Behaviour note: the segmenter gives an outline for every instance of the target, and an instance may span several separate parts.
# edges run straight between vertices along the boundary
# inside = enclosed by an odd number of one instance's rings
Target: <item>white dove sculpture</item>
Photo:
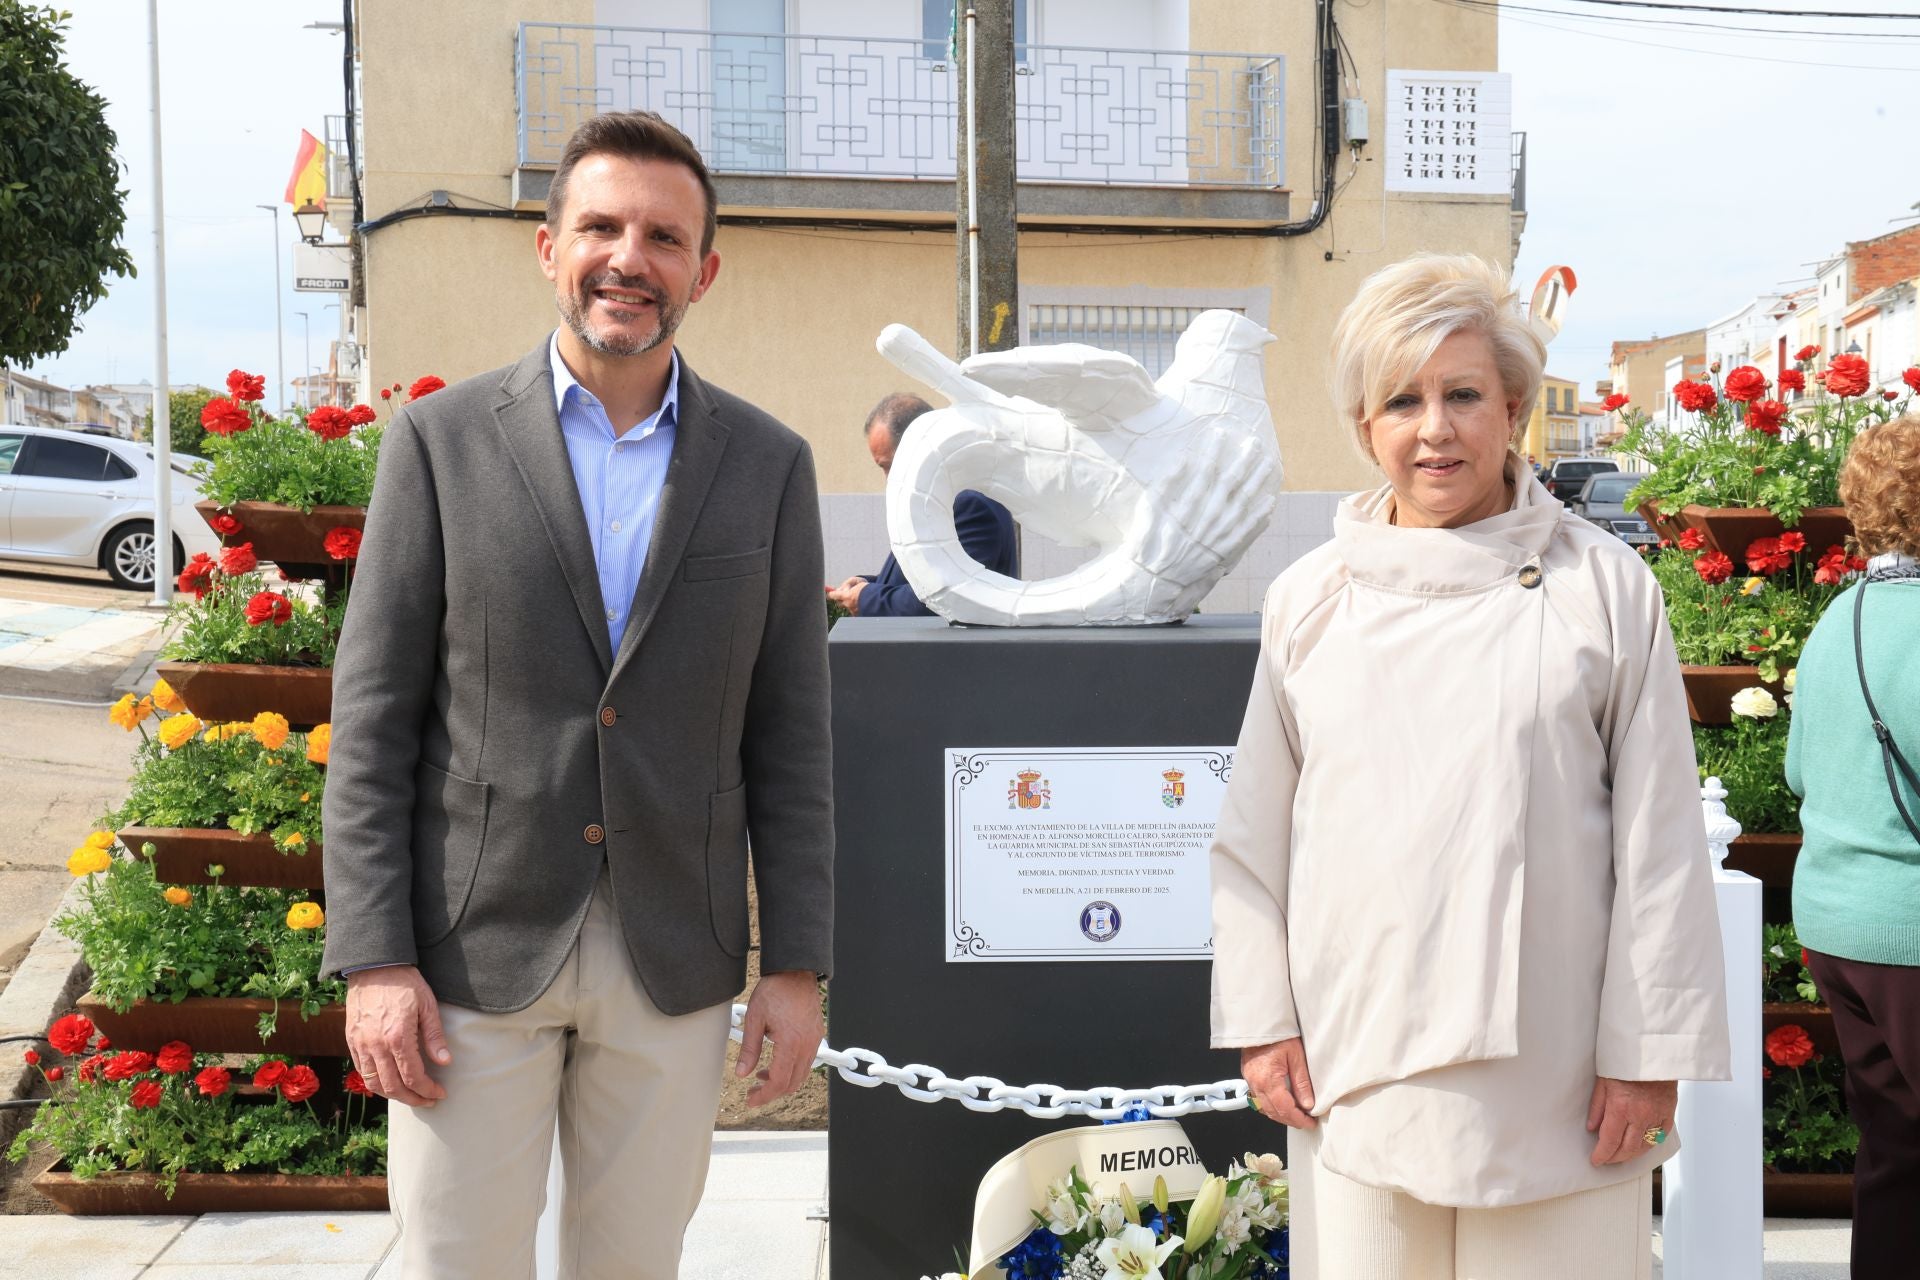
[[[950,406],[922,415],[900,442],[888,480],[886,502],[891,546],[909,582],[929,609],[957,623],[1015,626],[1171,624],[1185,619],[1266,526],[1276,504],[1281,460],[1264,391],[1261,351],[1275,336],[1237,312],[1204,311],[1178,339],[1173,364],[1156,383],[1132,357],[1076,343],[978,355],[956,365],[907,326],[888,325],[876,344],[890,363],[950,399]],[[1058,577],[1025,582],[990,571],[964,553],[955,529],[952,501],[970,488],[1006,504],[1016,520],[1060,544],[1097,548],[1092,560]]]

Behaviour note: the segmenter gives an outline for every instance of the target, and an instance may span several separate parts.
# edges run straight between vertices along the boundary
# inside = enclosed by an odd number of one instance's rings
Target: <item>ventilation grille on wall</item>
[[[1503,72],[1388,71],[1386,186],[1388,191],[1502,195],[1512,191],[1511,116],[1511,77]]]

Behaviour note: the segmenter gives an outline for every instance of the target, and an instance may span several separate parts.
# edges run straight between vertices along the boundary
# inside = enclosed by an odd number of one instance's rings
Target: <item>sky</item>
[[[1515,0],[1501,13],[1500,68],[1513,74],[1514,127],[1528,131],[1528,222],[1515,275],[1529,284],[1551,263],[1573,266],[1580,284],[1548,367],[1591,393],[1613,342],[1702,326],[1738,309],[1764,291],[1811,276],[1814,261],[1906,223],[1920,197],[1920,23],[1707,16],[1556,0]],[[335,0],[160,0],[171,381],[218,384],[234,366],[275,376],[273,215],[254,206],[281,201],[303,127],[320,136],[324,116],[341,112],[341,35],[302,28],[341,17]],[[65,0],[74,12],[66,40],[70,68],[107,96],[129,192],[126,240],[142,277],[113,283],[65,354],[35,366],[34,373],[68,385],[152,377],[152,176],[145,0]],[[339,313],[325,308],[335,295],[293,293],[283,293],[286,377],[322,362]],[[1825,0],[1798,7],[1920,14],[1920,0]],[[292,230],[282,208],[280,279],[289,279]],[[1712,0],[1777,10],[1795,7],[1778,0]],[[310,355],[304,355],[300,309],[309,312]],[[1344,17],[1364,8],[1342,1]]]

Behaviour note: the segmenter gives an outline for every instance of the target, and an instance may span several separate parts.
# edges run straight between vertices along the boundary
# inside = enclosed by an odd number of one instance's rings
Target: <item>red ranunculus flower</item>
[[[1825,385],[1828,391],[1837,396],[1845,398],[1860,395],[1867,389],[1871,380],[1869,366],[1863,357],[1843,354],[1832,358],[1825,374]]]
[[[1763,537],[1752,541],[1746,551],[1746,560],[1749,567],[1756,574],[1772,575],[1790,567],[1792,556],[1782,548],[1779,537]]]
[[[250,429],[252,422],[251,415],[236,401],[221,396],[208,401],[201,411],[201,425],[206,431],[222,436],[226,436]]]
[[[393,389],[383,387],[379,393],[380,397],[384,400],[390,400],[393,394]]]
[[[1806,384],[1805,374],[1797,368],[1781,370],[1777,379],[1778,388],[1782,391],[1791,391],[1800,392],[1805,390]]]
[[[330,557],[336,560],[352,560],[358,557],[363,537],[361,530],[343,526],[332,530],[324,537],[323,546]]]
[[[23,1062],[27,1065],[31,1066],[36,1065],[40,1062],[40,1056],[36,1049],[29,1047],[23,1054]]]
[[[1820,559],[1817,564],[1814,575],[1814,581],[1820,585],[1837,585],[1842,579],[1845,572],[1844,557],[1837,559],[1830,554]]]
[[[258,1088],[269,1089],[277,1087],[290,1071],[289,1064],[283,1061],[275,1060],[263,1063],[256,1071],[253,1078],[253,1084]]]
[[[370,424],[377,420],[377,415],[370,405],[362,404],[356,404],[346,411],[348,420],[351,425],[357,426]]]
[[[1797,553],[1805,550],[1806,544],[1804,535],[1797,531],[1788,531],[1779,536],[1778,541],[1781,548],[1789,553]]]
[[[363,1096],[372,1096],[372,1092],[359,1070],[350,1068],[345,1076],[343,1087],[347,1093]]]
[[[1780,401],[1769,399],[1757,399],[1748,404],[1745,425],[1748,429],[1778,436],[1788,411],[1786,405]]]
[[[292,613],[292,604],[289,598],[276,592],[265,591],[254,594],[245,607],[245,615],[249,624],[256,627],[269,624],[284,625],[290,620]]]
[[[1892,390],[1884,390],[1881,394],[1883,400],[1887,402],[1891,402],[1900,399],[1900,393]]]
[[[237,518],[226,512],[215,513],[208,523],[217,535],[228,536],[241,532],[243,526]]]
[[[1789,1024],[1776,1028],[1766,1036],[1764,1043],[1765,1052],[1774,1064],[1782,1067],[1797,1068],[1803,1065],[1814,1056],[1814,1046],[1806,1030],[1798,1024]]]
[[[1699,530],[1694,528],[1688,528],[1682,531],[1677,544],[1684,550],[1698,550],[1703,548],[1706,543],[1705,535]]]
[[[252,548],[252,543],[248,542],[224,548],[219,556],[219,564],[222,572],[229,575],[238,575],[252,572],[258,565],[258,560]]]
[[[159,1081],[145,1080],[135,1084],[129,1097],[130,1105],[135,1109],[152,1109],[158,1107],[163,1097],[163,1089]]]
[[[100,1069],[104,1061],[104,1056],[100,1054],[95,1054],[83,1060],[77,1069],[77,1076],[82,1082],[92,1083],[97,1081]]]
[[[433,375],[425,375],[414,382],[408,390],[408,400],[416,400],[443,388],[447,385],[440,377]]]
[[[1729,401],[1747,402],[1760,398],[1769,388],[1768,379],[1755,367],[1749,365],[1736,368],[1727,374],[1723,384],[1724,394]]]
[[[231,1072],[226,1068],[218,1066],[211,1066],[201,1070],[194,1078],[194,1085],[204,1097],[219,1097],[227,1091],[231,1082]]]
[[[309,429],[322,438],[330,441],[342,439],[351,432],[352,424],[346,411],[332,405],[323,405],[310,412],[305,423]]]
[[[290,1069],[277,1086],[283,1098],[290,1103],[299,1103],[311,1098],[319,1089],[319,1081],[317,1075],[311,1068],[301,1064]]]
[[[56,1065],[46,1069],[44,1075],[49,1082],[58,1082],[64,1077],[64,1069]]]
[[[94,1050],[99,1053],[105,1053],[112,1047],[110,1039],[103,1033],[94,1044]]]
[[[1715,391],[1710,384],[1683,379],[1673,387],[1673,392],[1681,408],[1687,411],[1696,413],[1709,411],[1718,403]]]
[[[226,384],[230,395],[235,401],[250,402],[259,401],[264,398],[265,390],[264,375],[251,375],[236,369],[229,373]]]
[[[1916,392],[1920,392],[1920,367],[1910,367],[1901,374],[1902,380],[1909,389]]]
[[[1707,554],[1695,560],[1694,567],[1699,577],[1708,584],[1718,584],[1727,581],[1732,575],[1734,568],[1733,562],[1725,553],[1715,551]]]
[[[1808,949],[1803,946],[1800,952],[1800,960],[1803,967],[1808,967],[1810,964],[1810,958]]]
[[[85,1052],[94,1034],[94,1024],[82,1014],[68,1014],[53,1022],[47,1036],[48,1044],[63,1055],[74,1056]]]
[[[1622,393],[1612,393],[1603,400],[1602,405],[1603,409],[1608,412],[1616,411],[1629,403],[1629,397]]]
[[[1822,348],[1816,345],[1803,346],[1796,354],[1794,358],[1797,363],[1802,363],[1812,360],[1820,354]]]
[[[152,1068],[154,1064],[153,1055],[142,1051],[122,1051],[115,1054],[107,1060],[103,1074],[108,1081],[125,1080],[144,1073]]]
[[[178,1074],[189,1070],[193,1064],[193,1051],[187,1043],[177,1040],[164,1044],[155,1056],[155,1065],[164,1074]]]

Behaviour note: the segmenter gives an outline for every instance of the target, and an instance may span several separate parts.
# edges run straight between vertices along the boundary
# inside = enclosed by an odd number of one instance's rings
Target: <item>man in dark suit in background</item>
[[[1018,551],[1014,523],[1008,509],[977,491],[965,490],[956,495],[953,508],[956,531],[965,553],[987,568],[1010,577],[1018,577]],[[921,601],[891,553],[880,571],[870,578],[852,576],[838,587],[827,587],[828,597],[853,616],[929,616],[932,612]],[[897,447],[911,423],[932,408],[924,399],[910,393],[892,393],[879,402],[867,417],[865,431],[870,454],[883,473],[889,473]]]

